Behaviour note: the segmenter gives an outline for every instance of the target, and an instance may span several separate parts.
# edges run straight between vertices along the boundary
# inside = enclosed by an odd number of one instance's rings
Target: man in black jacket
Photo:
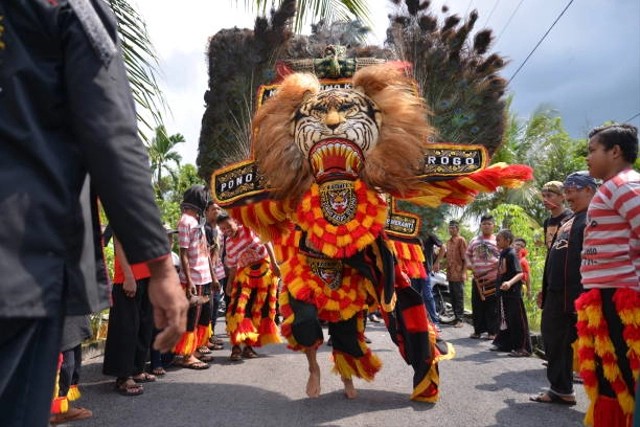
[[[533,401],[545,403],[556,403],[568,405],[576,405],[573,387],[573,350],[571,345],[577,337],[576,323],[577,317],[574,302],[583,290],[581,283],[580,266],[587,209],[597,187],[595,179],[583,172],[569,174],[564,183],[564,194],[569,205],[574,213],[568,220],[561,224],[549,249],[544,270],[542,294],[542,311],[541,329],[545,347],[545,354],[548,362],[547,377],[550,383],[550,390],[531,397]]]
[[[172,264],[167,240],[153,196],[146,152],[138,138],[134,107],[116,34],[115,18],[102,0],[1,0],[0,6],[0,277],[0,411],[3,426],[47,426],[64,315],[85,314],[105,307],[108,289],[96,287],[100,255],[95,200],[99,198],[131,263],[148,262],[152,275],[148,293],[155,306],[156,325],[165,329],[156,341],[156,348],[168,351],[184,330],[187,304]]]

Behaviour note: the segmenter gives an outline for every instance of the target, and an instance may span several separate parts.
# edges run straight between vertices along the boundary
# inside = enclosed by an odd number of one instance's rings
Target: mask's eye
[[[328,110],[326,106],[322,105],[317,105],[312,108],[313,113],[326,114]]]
[[[345,112],[350,110],[356,105],[352,102],[349,102],[342,104],[338,109],[339,112]]]

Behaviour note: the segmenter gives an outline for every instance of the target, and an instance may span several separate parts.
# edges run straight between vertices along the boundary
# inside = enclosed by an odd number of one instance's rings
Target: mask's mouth
[[[309,156],[311,166],[315,179],[318,184],[335,179],[356,179],[364,164],[364,157],[360,147],[353,142],[349,140],[341,138],[330,138],[319,141],[311,148]]]

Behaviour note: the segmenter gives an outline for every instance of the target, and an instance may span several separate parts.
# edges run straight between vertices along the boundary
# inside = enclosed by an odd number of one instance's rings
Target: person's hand
[[[500,287],[501,290],[506,291],[510,289],[511,287],[509,283],[507,282],[503,282]]]
[[[433,271],[435,272],[439,272],[440,270],[440,265],[439,261],[435,261],[433,265]]]
[[[154,348],[159,351],[165,353],[170,351],[178,341],[186,329],[186,316],[188,308],[188,303],[172,262],[171,257],[166,257],[148,264],[151,274],[149,285],[149,298],[154,307],[154,319],[156,327],[163,330],[157,336],[154,342]]]
[[[218,280],[214,280],[212,283],[212,285],[213,291],[218,292],[221,290],[221,286],[219,281]]]
[[[536,303],[538,307],[538,308],[542,309],[542,303],[543,301],[542,292],[538,292],[537,296],[536,297]]]
[[[129,277],[124,279],[123,284],[123,291],[126,297],[133,298],[135,297],[137,290],[137,285],[136,281],[133,277]]]

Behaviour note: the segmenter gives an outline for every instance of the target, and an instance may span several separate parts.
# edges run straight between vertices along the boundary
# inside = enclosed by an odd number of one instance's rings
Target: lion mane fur
[[[356,72],[353,78],[353,89],[363,93],[375,102],[381,114],[379,137],[375,145],[365,156],[365,165],[361,172],[361,178],[371,188],[397,196],[407,195],[418,182],[424,162],[424,150],[433,131],[428,122],[428,109],[423,99],[419,96],[415,82],[407,76],[405,63],[387,63],[365,67]],[[276,94],[268,100],[257,112],[253,121],[253,150],[259,172],[266,178],[268,187],[274,199],[291,198],[298,200],[314,180],[309,161],[293,141],[294,115],[302,102],[320,91],[320,83],[314,74],[294,73],[284,79]]]

